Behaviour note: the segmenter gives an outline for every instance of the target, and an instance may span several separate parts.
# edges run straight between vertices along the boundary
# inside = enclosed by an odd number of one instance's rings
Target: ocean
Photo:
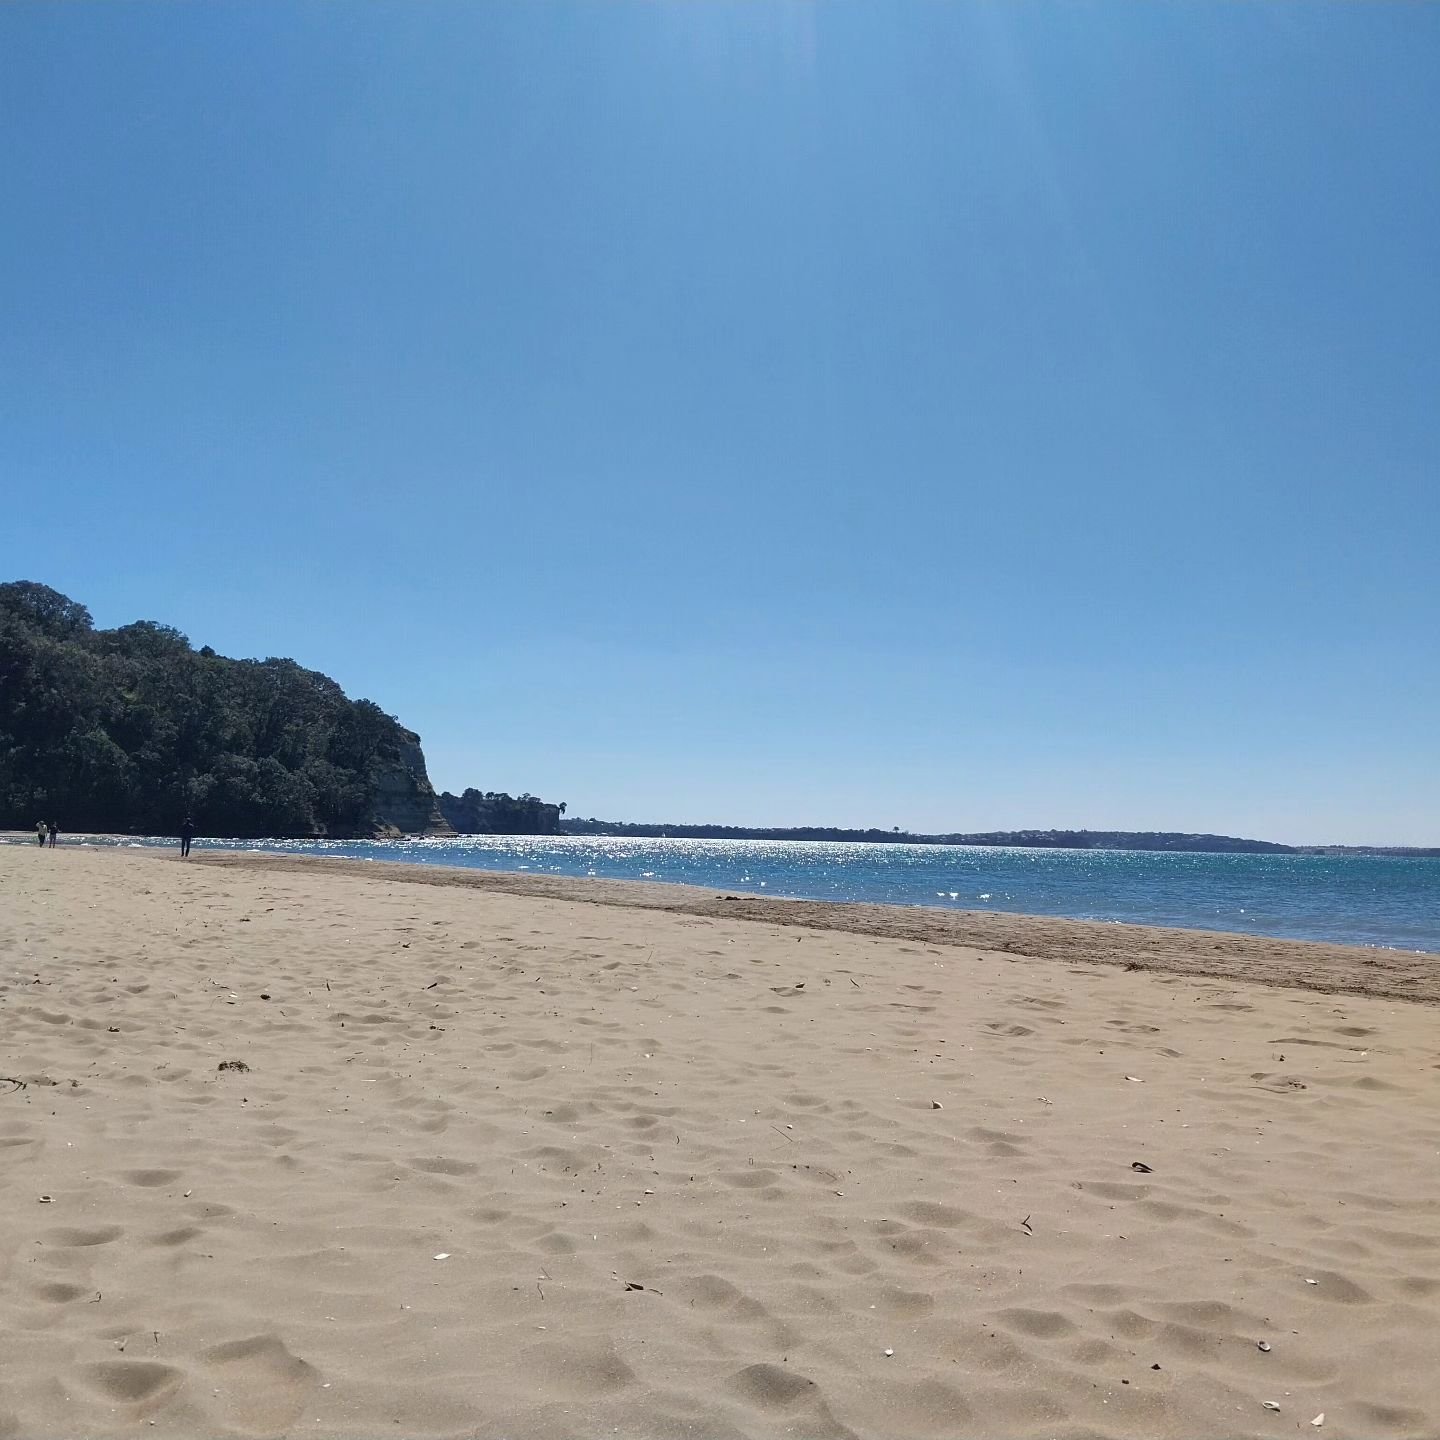
[[[680,883],[731,893],[753,893],[779,897],[1012,912],[1193,928],[1440,953],[1440,859],[1357,856],[1301,856],[766,841],[555,837],[476,836],[385,841],[203,841],[198,846],[545,874]]]

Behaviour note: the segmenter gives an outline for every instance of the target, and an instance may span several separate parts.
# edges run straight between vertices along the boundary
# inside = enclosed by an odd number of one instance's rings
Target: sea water
[[[204,841],[205,846],[542,874],[680,883],[727,893],[1049,915],[1440,952],[1440,859],[1390,856],[1325,856],[1076,850],[868,843],[566,837],[475,836],[384,841]]]

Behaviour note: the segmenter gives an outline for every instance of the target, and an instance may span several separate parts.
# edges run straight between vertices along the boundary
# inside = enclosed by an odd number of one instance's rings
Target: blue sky
[[[226,653],[294,655],[420,730],[437,786],[529,790],[602,817],[963,829],[1039,825],[1220,830],[1289,840],[1440,843],[1440,664],[1440,165],[1440,5],[1313,3],[627,3],[22,4],[0,8],[0,573],[47,582],[88,603],[101,624],[160,618]]]

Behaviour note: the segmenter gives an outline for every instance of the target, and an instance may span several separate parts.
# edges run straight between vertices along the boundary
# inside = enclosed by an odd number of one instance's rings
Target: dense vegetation
[[[460,834],[560,834],[560,817],[567,806],[548,803],[528,793],[515,797],[503,792],[483,792],[469,787],[459,796],[445,790],[436,798],[445,821]]]
[[[19,582],[0,585],[0,828],[29,828],[43,818],[70,832],[83,830],[173,833],[188,811],[202,833],[232,836],[356,835],[373,833],[378,785],[406,767],[418,739],[369,700],[349,700],[336,682],[289,659],[232,660],[193,646],[177,629],[148,621],[97,631],[87,608],[42,584]],[[420,761],[419,783],[434,806]]]

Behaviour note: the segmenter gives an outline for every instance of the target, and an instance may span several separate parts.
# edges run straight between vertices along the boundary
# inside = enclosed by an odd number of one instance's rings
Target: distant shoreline
[[[821,827],[750,827],[561,819],[559,835],[579,838],[600,837],[647,839],[723,839],[836,842],[841,843],[1129,851],[1146,853],[1255,854],[1394,856],[1409,858],[1440,858],[1440,847],[1324,845],[1298,845],[1198,832],[1152,832],[1084,830],[1032,830],[930,834],[892,830]]]

